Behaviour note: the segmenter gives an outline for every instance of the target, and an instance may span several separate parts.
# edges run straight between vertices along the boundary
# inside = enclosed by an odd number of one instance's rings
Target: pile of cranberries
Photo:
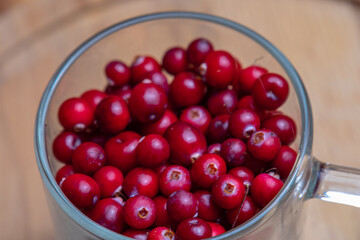
[[[120,61],[111,61],[105,68],[108,85],[105,90],[88,90],[78,97],[68,99],[61,104],[58,113],[60,123],[64,129],[53,141],[53,154],[59,161],[66,164],[56,173],[56,180],[67,197],[76,207],[94,221],[115,232],[140,240],[184,240],[201,239],[218,235],[247,221],[270,202],[282,187],[294,164],[297,153],[288,146],[296,138],[296,126],[292,119],[277,110],[287,99],[289,91],[288,82],[281,76],[255,64],[244,69],[237,59],[227,51],[215,50],[209,40],[200,38],[191,42],[187,48],[173,47],[164,54],[161,65],[151,56],[137,56],[130,67]]]

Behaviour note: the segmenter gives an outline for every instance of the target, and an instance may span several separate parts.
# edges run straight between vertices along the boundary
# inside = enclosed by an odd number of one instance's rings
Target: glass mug
[[[103,71],[104,66],[109,60],[118,59],[130,63],[137,54],[153,55],[158,60],[167,48],[177,45],[184,46],[197,37],[204,37],[209,39],[216,49],[225,49],[248,65],[258,62],[270,71],[281,74],[291,82],[289,99],[282,108],[286,113],[295,119],[299,133],[295,142],[292,147],[298,150],[297,159],[292,171],[281,190],[273,200],[253,218],[240,226],[212,239],[266,239],[270,240],[289,239],[298,239],[302,231],[305,215],[302,210],[305,200],[315,198],[360,207],[360,170],[323,163],[318,161],[311,155],[313,135],[313,126],[311,109],[309,100],[301,79],[294,68],[285,56],[268,41],[253,31],[237,23],[215,16],[204,14],[188,12],[164,12],[137,17],[114,25],[95,35],[76,49],[61,65],[51,79],[43,95],[38,111],[35,129],[35,150],[39,168],[47,196],[48,203],[55,225],[59,239],[129,239],[97,224],[88,218],[67,199],[54,179],[55,172],[60,166],[53,155],[51,146],[53,140],[61,130],[57,117],[57,111],[61,103],[67,98],[77,96],[86,90],[93,88],[98,89],[106,83]]]

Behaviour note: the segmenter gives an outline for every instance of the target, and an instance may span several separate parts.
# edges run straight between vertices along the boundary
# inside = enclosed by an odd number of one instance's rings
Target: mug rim
[[[301,138],[295,166],[285,182],[283,187],[274,199],[254,217],[245,223],[218,236],[212,237],[212,239],[221,239],[235,235],[237,238],[244,236],[271,217],[272,210],[286,200],[289,195],[290,189],[295,183],[301,164],[306,156],[311,154],[313,131],[312,113],[309,98],[302,81],[298,73],[288,59],[271,43],[259,34],[243,25],[224,18],[209,14],[193,12],[173,11],[171,12],[160,12],[143,15],[126,20],[115,24],[97,33],[91,37],[74,50],[63,62],[56,71],[50,80],[44,92],[39,105],[35,123],[34,141],[36,158],[39,170],[43,181],[47,189],[60,207],[74,222],[87,231],[95,236],[106,239],[128,238],[124,235],[120,235],[94,222],[79,211],[65,196],[56,182],[48,161],[46,149],[46,128],[46,117],[51,99],[60,81],[67,71],[78,58],[91,47],[108,36],[122,29],[141,23],[163,19],[188,19],[197,20],[214,23],[234,30],[246,36],[255,41],[274,57],[284,70],[288,76],[295,90],[300,107],[301,117]]]

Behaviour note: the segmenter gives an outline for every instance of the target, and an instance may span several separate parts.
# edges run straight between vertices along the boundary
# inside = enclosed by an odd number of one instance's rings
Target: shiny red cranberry
[[[214,51],[208,54],[204,62],[206,70],[205,71],[205,78],[207,83],[211,86],[219,89],[224,88],[233,81],[236,76],[236,64],[233,57],[227,51]]]
[[[157,121],[153,123],[143,124],[141,126],[141,130],[140,130],[143,135],[156,134],[163,135],[169,126],[178,120],[177,116],[171,111],[170,110],[166,110],[163,116]]]
[[[94,89],[84,92],[81,96],[81,98],[85,99],[90,106],[95,112],[95,110],[97,106],[102,100],[104,98],[108,95],[107,94],[101,91]]]
[[[262,128],[268,129],[274,132],[280,139],[283,145],[288,145],[290,144],[295,140],[297,131],[295,123],[292,118],[289,117],[284,115],[276,115],[269,118],[262,122]]]
[[[206,153],[211,154],[215,154],[220,155],[221,148],[221,144],[219,143],[215,143],[211,145],[210,145],[207,149]]]
[[[74,169],[72,165],[66,165],[61,168],[60,168],[56,174],[55,178],[56,182],[59,184],[60,188],[62,184],[65,179],[69,176],[75,173]]]
[[[196,199],[192,193],[182,190],[178,190],[169,196],[167,203],[167,211],[170,218],[171,219],[177,222],[180,222],[186,219],[194,217],[197,214],[198,210],[198,200]]]
[[[255,104],[261,108],[268,110],[274,110],[281,106],[286,100],[288,96],[289,92],[289,87],[287,81],[281,76],[277,74],[272,73],[268,73],[263,75],[256,81],[252,90],[252,95],[254,99]]]
[[[101,146],[95,143],[89,142],[85,142],[78,146],[74,151],[72,157],[72,163],[74,168],[76,172],[85,174],[90,175],[92,174],[103,166],[104,166],[106,162],[106,158],[104,150]]]
[[[148,237],[147,240],[175,240],[175,234],[170,228],[161,226],[162,227],[157,227],[155,228],[150,232]]]
[[[258,212],[258,208],[250,196],[246,196],[242,205],[226,211],[226,217],[229,224],[233,227],[239,226],[240,225],[245,222],[251,218]]]
[[[150,80],[153,83],[157,85],[158,85],[163,88],[166,93],[170,92],[169,91],[169,84],[167,79],[165,75],[160,71],[153,71],[151,72],[147,72],[149,73],[145,74],[143,79],[142,82],[146,80]]]
[[[107,163],[112,166],[119,168],[123,173],[127,173],[131,169],[132,169],[138,165],[136,159],[135,151],[141,136],[134,132],[125,131],[115,136],[108,140],[108,141],[105,145],[105,150],[107,158]]]
[[[234,138],[230,138],[228,139],[222,143],[221,148],[220,155],[225,161],[228,166],[232,167],[242,165],[245,161],[247,156],[247,152],[245,143],[242,141],[238,139]]]
[[[241,70],[239,73],[239,77],[238,79],[240,86],[243,91],[247,93],[251,93],[255,83],[257,79],[263,75],[264,74],[268,72],[265,68],[258,66],[253,65]]]
[[[247,140],[256,130],[260,128],[260,119],[258,115],[254,112],[248,109],[240,109],[235,111],[230,115],[229,122],[229,130],[231,134],[232,135],[237,138],[239,138],[243,140]]]
[[[123,231],[124,227],[124,221],[122,217],[122,211],[123,207],[121,203],[122,202],[116,199],[118,198],[107,198],[99,201],[90,211],[88,215],[88,217],[94,221],[102,226],[107,228],[115,232],[120,233]]]
[[[93,178],[98,184],[100,188],[101,192],[101,198],[107,198],[112,197],[116,194],[122,190],[122,187],[124,179],[122,172],[117,168],[112,166],[104,166],[98,170],[94,173]]]
[[[224,227],[221,224],[213,222],[207,222],[210,227],[211,227],[212,231],[212,236],[210,237],[214,237],[223,233],[226,231]]]
[[[79,98],[70,98],[63,102],[60,107],[58,113],[58,117],[61,124],[65,130],[79,132],[83,131],[87,128],[92,125],[94,118],[94,112],[92,108],[85,99]]]
[[[254,178],[254,179],[251,186],[251,195],[255,203],[261,207],[265,207],[277,194],[283,186],[283,182],[280,180],[266,173],[262,173],[258,175]]]
[[[192,73],[188,72],[182,72],[177,74],[174,79],[170,85],[170,90],[169,95],[176,106],[180,108],[189,106],[196,105],[202,100],[205,94],[206,88],[205,84],[199,77]]]
[[[137,195],[143,195],[152,198],[156,196],[159,190],[158,176],[156,174],[153,170],[144,168],[134,168],[126,175],[124,181],[123,185],[124,193],[130,198]]]
[[[197,128],[202,132],[205,134],[207,130],[211,120],[211,116],[207,109],[202,106],[192,106],[185,109],[180,116],[180,121],[187,122],[191,124]]]
[[[176,164],[180,164],[188,167],[192,165],[198,157],[200,157],[206,150],[206,140],[203,134],[195,127],[188,123],[179,121],[171,125],[166,131],[164,135],[169,144],[170,148],[170,161]]]
[[[240,205],[245,195],[245,188],[242,182],[238,178],[234,176],[229,174],[224,174],[226,175],[222,175],[219,179],[215,181],[212,187],[211,192],[212,198],[215,203],[219,206],[225,209],[230,209]]]
[[[220,115],[213,118],[210,123],[208,129],[207,134],[207,138],[210,143],[222,142],[231,136],[230,135],[228,130],[229,126],[229,121],[230,115],[228,114],[224,114],[226,115]]]
[[[264,111],[262,111],[262,113],[260,117],[262,121],[264,121],[272,117],[280,115],[284,115],[281,111],[277,110],[270,111],[266,110]]]
[[[199,203],[198,212],[198,217],[204,220],[209,221],[215,221],[220,218],[223,213],[223,211],[220,207],[215,204],[211,198],[211,196],[210,192],[202,190],[199,190],[194,193],[195,198],[197,199]]]
[[[183,48],[179,47],[175,47],[166,51],[166,52],[163,58],[162,63],[163,68],[169,73],[175,75],[186,70],[187,66],[187,61],[186,52]]]
[[[156,207],[156,219],[154,223],[154,226],[169,226],[171,225],[171,221],[168,215],[167,210],[167,198],[160,195],[153,199],[154,202]]]
[[[190,218],[181,222],[178,226],[176,232],[176,239],[181,240],[198,240],[202,239],[209,238],[212,236],[212,230],[208,223],[205,221],[199,218]]]
[[[106,74],[109,85],[114,86],[122,86],[129,82],[131,74],[130,70],[126,65],[126,64],[120,61],[115,60],[108,63],[105,69],[105,74]]]
[[[76,173],[69,176],[64,180],[61,186],[62,191],[66,196],[77,208],[82,209],[86,209],[91,207],[95,205],[99,201],[100,197],[100,189],[98,185],[95,180],[88,176],[83,174]]]
[[[238,166],[240,167],[236,167],[229,170],[228,174],[230,174],[237,177],[241,180],[245,187],[246,186],[250,186],[252,181],[253,181],[254,177],[254,173],[248,168],[244,166]]]
[[[144,78],[147,73],[155,71],[161,71],[161,67],[157,61],[153,58],[149,56],[140,56],[136,57],[130,68],[131,72],[131,81],[133,85],[134,85],[140,82]]]
[[[202,63],[204,62],[208,54],[213,51],[213,47],[210,41],[204,38],[199,38],[194,40],[189,44],[189,45],[186,52],[189,63],[195,65],[193,66],[197,67]]]
[[[125,102],[121,97],[112,95],[103,99],[99,104],[96,109],[95,113],[95,117],[97,121],[100,128],[103,132],[113,134],[121,131],[125,129],[128,124],[130,120],[130,114],[127,106]]]
[[[270,161],[274,159],[278,153],[281,147],[281,143],[280,140],[275,133],[269,130],[265,129],[261,129],[253,133],[247,143],[247,148],[250,154],[255,158],[259,160],[266,161]]]
[[[156,216],[156,208],[154,203],[152,199],[148,197],[141,195],[137,195],[127,200],[123,208],[123,218],[127,224],[131,227],[135,229],[144,229],[149,227],[155,222]]]
[[[52,147],[54,156],[60,161],[66,164],[70,164],[72,160],[72,156],[73,152],[81,143],[82,142],[80,138],[77,134],[70,132],[66,131],[61,133],[54,139]]]
[[[131,97],[129,100],[129,109],[133,118],[137,121],[143,123],[147,123],[154,122],[160,119],[163,115],[166,107],[168,103],[166,94],[164,90],[159,86],[153,83],[138,83],[132,91]]]
[[[147,240],[147,238],[150,232],[150,230],[146,229],[128,229],[122,233],[122,235],[138,240]]]
[[[277,169],[277,170],[279,174],[282,179],[286,179],[290,173],[295,163],[297,155],[296,151],[295,151],[291,148],[287,146],[282,146],[277,155],[272,163],[272,166]]]
[[[172,165],[163,170],[159,176],[159,186],[161,193],[165,196],[169,196],[174,192],[178,190],[181,190],[190,191],[191,187],[191,180],[189,170],[182,166],[178,165]]]
[[[165,163],[169,159],[170,153],[169,145],[165,138],[160,135],[156,134],[150,134],[141,139],[136,149],[136,158],[138,163],[144,167],[153,168],[157,167]]]
[[[190,173],[192,181],[200,187],[204,189],[206,189],[211,188],[212,184],[222,175],[226,174],[227,169],[226,168],[226,164],[224,160],[219,155],[213,154],[204,154],[196,160],[191,169]]]
[[[260,115],[264,112],[261,110],[256,106],[255,105],[253,98],[251,95],[247,95],[243,97],[239,100],[239,101],[237,105],[237,109],[249,109],[253,111],[259,115]]]
[[[233,112],[236,109],[238,102],[237,94],[232,90],[223,90],[211,95],[208,100],[207,102],[207,106],[211,114],[215,116],[225,114],[229,114]]]

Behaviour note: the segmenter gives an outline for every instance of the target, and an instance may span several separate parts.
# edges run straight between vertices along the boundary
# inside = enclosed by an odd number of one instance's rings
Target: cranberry
[[[246,147],[245,143],[238,139],[234,138],[230,138],[228,139],[222,143],[221,147],[220,156],[224,159],[227,164],[227,165],[232,167],[241,165],[245,162],[247,154]]]
[[[158,177],[155,173],[155,172],[149,169],[143,168],[133,168],[125,177],[123,187],[124,189],[124,193],[130,198],[137,195],[143,195],[152,198],[156,196],[159,190]]]
[[[114,195],[122,190],[122,186],[124,178],[122,172],[118,169],[116,167],[110,166],[104,166],[98,170],[94,173],[93,178],[98,184],[100,188],[101,192],[101,197],[104,198],[113,197]]]
[[[207,148],[207,149],[206,153],[210,153],[220,155],[221,148],[221,144],[219,143],[215,143],[211,145]]]
[[[211,227],[212,231],[212,236],[210,237],[213,237],[221,234],[225,232],[226,231],[224,227],[221,224],[213,222],[207,222],[210,227]]]
[[[167,196],[171,195],[174,191],[181,190],[190,191],[191,187],[191,180],[189,171],[185,167],[178,165],[172,165],[163,170],[159,176],[159,186],[160,190],[163,195]]]
[[[172,165],[171,164],[167,162],[159,166],[154,169],[153,169],[158,176],[168,167]]]
[[[160,71],[153,71],[145,74],[143,79],[142,82],[146,80],[150,80],[153,83],[157,85],[158,85],[164,89],[165,93],[168,93],[169,91],[169,86],[168,81],[165,75]]]
[[[180,121],[187,122],[191,124],[197,128],[202,132],[205,134],[207,130],[211,120],[211,116],[207,109],[201,106],[191,106],[184,110],[180,116]]]
[[[128,124],[130,120],[130,116],[129,111],[125,102],[121,97],[112,95],[103,99],[99,104],[96,109],[95,114],[96,119],[101,130],[107,133],[113,134],[121,131],[125,129]]]
[[[262,124],[262,128],[268,129],[274,132],[280,139],[282,143],[282,144],[287,145],[291,144],[295,139],[297,130],[296,131],[296,126],[294,121],[290,117],[283,115],[275,115],[265,120]]]
[[[164,138],[160,135],[154,134],[150,134],[141,139],[136,149],[136,158],[139,164],[145,167],[154,168],[159,166],[165,163],[168,159],[170,155],[170,151],[169,146],[165,138]]]
[[[175,234],[170,228],[166,227],[156,227],[150,232],[148,237],[147,240],[175,240]]]
[[[287,146],[282,146],[277,155],[272,163],[273,167],[277,169],[278,172],[282,179],[286,179],[290,173],[293,167],[296,160],[297,154],[294,150]]]
[[[220,218],[223,213],[223,211],[220,207],[215,204],[211,198],[211,194],[207,191],[201,190],[194,192],[194,195],[198,201],[199,202],[198,213],[198,217],[204,220],[209,221],[215,221]]]
[[[186,219],[193,217],[197,214],[198,210],[198,201],[194,196],[192,193],[182,190],[178,190],[169,196],[167,203],[167,210],[169,217],[173,220],[177,222],[180,222]]]
[[[91,131],[93,132],[86,133],[82,133],[81,137],[83,142],[93,142],[101,146],[102,147],[104,147],[106,142],[110,139],[110,136],[99,131]]]
[[[213,47],[209,40],[208,40],[204,38],[199,38],[194,40],[193,40],[189,45],[186,52],[188,61],[196,67],[198,66],[205,61],[205,59],[209,53],[213,51]]]
[[[107,85],[105,89],[105,92],[110,95],[121,95],[123,91],[131,90],[132,89],[131,85],[127,84],[126,84],[122,86],[113,86]]]
[[[97,223],[115,232],[120,233],[123,231],[124,227],[124,221],[122,218],[122,211],[123,205],[122,207],[121,201],[117,200],[117,198],[106,198],[108,199],[103,199],[98,202],[90,211],[88,215],[88,217]]]
[[[240,205],[245,195],[245,188],[242,182],[238,178],[234,176],[229,174],[225,174],[225,175],[220,176],[220,178],[214,182],[211,192],[212,198],[215,203],[221,207],[225,209],[230,209]]]
[[[180,47],[175,47],[170,49],[168,49],[163,58],[163,63],[162,65],[165,70],[169,73],[174,75],[179,73],[185,71],[187,67],[187,62],[186,53],[184,49]]]
[[[170,147],[170,160],[172,163],[179,164],[186,166],[191,166],[192,163],[206,151],[206,140],[203,134],[195,127],[188,123],[179,121],[171,125],[167,130],[164,135],[168,142]]]
[[[180,108],[182,107],[186,107],[198,104],[202,100],[204,96],[206,91],[206,87],[204,82],[196,75],[192,73],[188,72],[182,72],[177,74],[174,79],[170,85],[170,90],[169,95],[176,106]]]
[[[215,116],[225,114],[229,114],[235,110],[237,106],[238,102],[237,94],[232,90],[224,90],[216,93],[210,96],[207,102],[207,106],[211,114]]]
[[[203,188],[207,189],[211,187],[214,182],[222,175],[226,174],[227,169],[226,168],[226,164],[224,160],[219,156],[215,154],[205,154],[198,158],[193,165],[190,173],[192,181],[200,187]]]
[[[280,180],[266,173],[262,173],[258,175],[254,178],[254,179],[251,186],[251,195],[256,204],[257,204],[261,207],[265,207],[277,194],[283,186],[283,182]]]
[[[169,126],[178,120],[177,116],[171,111],[170,110],[166,110],[163,116],[157,121],[153,123],[145,124],[141,125],[141,131],[143,135],[154,134],[156,134],[163,135]]]
[[[228,173],[239,178],[245,186],[250,186],[252,181],[253,181],[254,177],[254,173],[248,168],[244,166],[240,166],[238,167],[237,167],[230,169]]]
[[[168,215],[167,210],[167,203],[168,199],[162,196],[158,196],[153,199],[156,207],[156,219],[154,223],[154,226],[167,226],[171,224],[171,221]]]
[[[261,115],[263,112],[256,106],[255,105],[253,97],[251,95],[247,95],[243,97],[239,100],[239,101],[237,105],[237,109],[249,109],[258,114],[259,115]]]
[[[147,238],[150,232],[150,230],[144,229],[129,229],[122,233],[122,235],[138,240],[147,240]]]
[[[258,211],[256,204],[255,204],[250,196],[246,196],[242,205],[235,208],[231,209],[226,212],[226,216],[228,223],[232,225],[232,227],[235,227],[240,225],[248,220],[254,216]]]
[[[134,88],[132,92],[131,97],[129,100],[129,107],[132,117],[137,121],[143,123],[147,123],[154,122],[160,119],[163,115],[168,102],[167,101],[167,97],[165,91],[159,86],[153,83],[138,83]]]
[[[281,143],[279,138],[278,138],[276,134],[269,130],[265,129],[261,129],[253,133],[247,143],[247,146],[248,150],[253,157],[259,160],[266,161],[270,161],[274,159],[278,153],[281,147]]]
[[[137,166],[135,151],[141,136],[134,132],[125,131],[115,136],[108,140],[108,141],[105,145],[105,150],[107,158],[107,163],[112,166],[114,166],[118,168],[124,173],[128,172],[131,169]]]
[[[72,156],[72,160],[73,166],[76,172],[85,174],[90,175],[92,174],[100,168],[105,165],[106,161],[105,153],[103,148],[99,145],[95,143],[89,142],[85,142],[78,146],[74,151]]]
[[[69,176],[75,173],[74,169],[72,165],[66,165],[61,168],[60,168],[56,174],[55,180],[59,184],[60,188],[62,184],[65,179]]]
[[[289,87],[287,81],[281,76],[277,74],[272,73],[268,73],[261,76],[255,83],[252,91],[252,95],[257,106],[264,109],[269,110],[274,110],[281,106],[286,100],[289,92]]]
[[[161,71],[161,68],[158,62],[153,58],[149,56],[137,56],[131,66],[130,71],[131,69],[131,80],[133,85],[134,85],[140,82],[144,78],[147,73],[155,71]]]
[[[274,116],[283,115],[284,115],[281,111],[277,110],[270,111],[268,110],[264,110],[266,111],[262,111],[261,117],[260,115],[262,121],[265,121],[270,118]]]
[[[240,73],[242,69],[242,65],[240,63],[238,59],[234,58],[235,62],[235,64],[236,72],[235,77],[232,82],[228,85],[228,89],[235,91],[235,93],[239,95],[239,94],[243,93],[238,79],[239,79]]]
[[[54,139],[52,147],[54,156],[60,161],[66,164],[70,164],[72,160],[72,155],[74,150],[81,144],[81,140],[79,136],[77,134],[70,132],[65,131],[61,133]]]
[[[260,129],[260,119],[256,113],[248,109],[239,109],[234,112],[230,115],[229,122],[229,130],[232,135],[237,138],[239,138],[243,140],[247,140],[259,127]]]
[[[264,170],[267,166],[268,163],[254,158],[249,154],[248,153],[245,163],[244,162],[243,166],[248,168],[253,172],[255,176],[264,171]]]
[[[156,208],[154,203],[152,199],[148,197],[140,195],[135,196],[127,200],[123,208],[123,217],[126,223],[131,227],[135,229],[144,229],[149,227],[155,222],[156,216]]]
[[[108,63],[105,69],[105,73],[110,86],[122,86],[129,82],[131,73],[129,68],[123,62],[114,60]]]
[[[265,68],[258,66],[253,65],[241,70],[239,73],[239,77],[238,79],[240,86],[243,91],[247,93],[251,93],[255,83],[257,79],[263,75],[264,74],[268,72]]]
[[[236,64],[233,57],[228,52],[224,51],[214,51],[209,53],[206,58],[204,62],[206,70],[205,77],[207,83],[211,86],[218,88],[224,88],[230,83],[231,83],[236,76]]]
[[[182,221],[178,226],[178,227],[176,231],[176,239],[181,240],[198,240],[202,239],[209,238],[212,236],[212,230],[209,224],[205,221],[199,218],[192,218]]]
[[[81,95],[81,99],[82,98],[87,101],[87,102],[94,111],[96,111],[95,110],[97,106],[102,100],[104,98],[108,95],[107,94],[101,91],[93,89],[94,90],[89,90],[85,92]]]
[[[66,196],[77,208],[81,209],[85,209],[89,208],[93,206],[97,203],[100,198],[100,189],[98,185],[95,180],[88,176],[83,174],[76,173],[69,176],[64,180],[61,186],[62,190]]]
[[[58,113],[58,117],[61,124],[64,128],[66,130],[78,132],[82,132],[92,124],[94,119],[94,112],[92,108],[85,99],[79,98],[70,98],[62,103],[59,109]]]
[[[213,118],[210,123],[208,129],[207,133],[207,137],[208,141],[212,143],[217,142],[222,142],[224,141],[230,136],[228,131],[229,125],[229,121],[230,115],[228,114],[224,114],[226,115],[220,115]]]

